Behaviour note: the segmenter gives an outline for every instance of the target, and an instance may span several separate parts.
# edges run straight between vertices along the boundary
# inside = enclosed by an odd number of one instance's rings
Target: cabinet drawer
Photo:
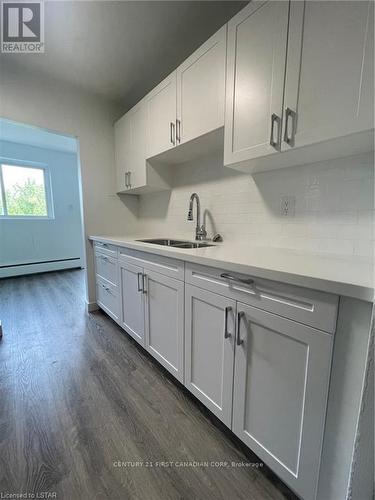
[[[115,246],[104,242],[99,241],[95,241],[94,244],[94,248],[95,252],[99,251],[107,255],[117,258],[118,254],[118,247]]]
[[[119,284],[118,283],[118,274],[117,263],[118,263],[117,259],[109,256],[101,252],[95,251],[95,258],[96,274],[110,282],[115,285]]]
[[[119,319],[119,310],[118,291],[118,287],[104,280],[97,276],[96,278],[97,300],[97,304],[106,312],[116,321],[120,320]]]
[[[138,251],[126,248],[119,248],[119,257],[120,261],[125,262],[142,267],[179,280],[184,281],[184,271],[185,265],[184,261]]]
[[[331,333],[335,332],[338,304],[338,296],[318,291],[258,278],[253,278],[254,282],[249,285],[220,276],[227,271],[199,265],[186,263],[186,282],[204,289],[209,290],[253,306],[316,328]],[[231,272],[226,273],[238,279],[252,279],[252,277]]]

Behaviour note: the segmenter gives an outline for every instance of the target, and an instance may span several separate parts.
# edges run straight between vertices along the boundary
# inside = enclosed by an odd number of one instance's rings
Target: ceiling
[[[33,71],[44,77],[49,77],[96,94],[115,102],[125,111],[133,105],[174,69],[203,42],[223,25],[248,2],[226,1],[102,1],[45,1],[45,54],[1,54],[4,69],[9,65],[22,66],[23,71]]]
[[[77,139],[71,136],[67,136],[55,133],[44,129],[2,118],[0,118],[0,135],[1,141],[6,141],[49,149],[70,153],[77,153]],[[1,155],[1,143],[0,145],[0,157]]]

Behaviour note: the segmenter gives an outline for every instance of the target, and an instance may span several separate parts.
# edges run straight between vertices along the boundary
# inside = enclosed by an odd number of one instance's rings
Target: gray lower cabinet
[[[319,471],[330,371],[332,343],[332,335],[244,304],[237,302],[237,316],[238,320],[236,344],[232,430],[244,442],[305,500],[315,499]]]
[[[127,332],[127,333],[143,346],[145,345],[145,332],[143,286],[143,268],[139,266],[134,265],[127,262],[119,261],[119,273],[121,297],[121,325]]]
[[[183,384],[184,378],[184,359],[183,355],[184,323],[184,282],[135,264],[135,258],[131,262],[126,258],[120,258],[119,263],[119,278],[121,297],[121,325],[126,331],[130,335]]]
[[[235,329],[235,312],[236,302],[220,295],[207,291],[191,285],[186,285],[185,290],[186,301],[185,312],[185,386],[219,418],[229,427],[231,428],[232,408],[233,372]]]
[[[146,269],[144,270],[145,282],[145,315],[146,347],[152,356],[156,359],[183,384],[184,378],[184,365],[183,350],[184,328],[184,282],[163,275]]]
[[[252,280],[240,275],[223,273],[219,270],[146,255],[132,251],[111,255],[108,250],[97,252],[97,303],[116,320],[121,326],[225,424],[304,500],[316,500],[337,309],[338,297],[332,295],[259,279]],[[117,279],[112,268],[118,263]]]
[[[185,284],[185,386],[219,418],[304,500],[312,500],[316,497],[329,382],[333,335],[314,328],[193,285]]]

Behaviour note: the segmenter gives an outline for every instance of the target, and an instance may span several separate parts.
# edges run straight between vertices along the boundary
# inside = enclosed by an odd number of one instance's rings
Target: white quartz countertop
[[[315,254],[279,248],[260,247],[228,242],[220,243],[210,247],[194,249],[180,249],[136,241],[147,237],[97,236],[90,236],[89,239],[141,251],[214,267],[229,271],[236,272],[304,287],[355,298],[367,301],[373,301],[374,295],[374,268],[370,259],[352,256],[351,257],[328,254]]]

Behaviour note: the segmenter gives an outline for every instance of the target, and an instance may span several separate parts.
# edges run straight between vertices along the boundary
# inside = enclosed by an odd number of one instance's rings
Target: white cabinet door
[[[145,269],[146,274],[145,289],[146,306],[145,315],[146,337],[146,347],[152,356],[157,360],[182,383],[184,379],[183,345],[184,333],[184,283],[174,279]]]
[[[121,304],[121,326],[138,342],[143,346],[145,345],[144,336],[144,316],[143,271],[142,267],[137,266],[119,261],[120,278]]]
[[[144,101],[142,101],[129,111],[130,129],[130,155],[128,183],[128,189],[135,189],[146,185],[147,181],[146,160],[146,110]]]
[[[226,24],[177,68],[177,143],[184,143],[223,126],[224,122],[225,84],[226,55]]]
[[[115,135],[115,154],[116,176],[116,192],[123,192],[127,190],[127,180],[126,173],[130,167],[130,124],[129,115],[125,114],[121,119],[116,122],[114,127]]]
[[[149,158],[173,148],[176,144],[176,70],[147,95],[145,102],[147,117],[147,157]]]
[[[372,1],[307,1],[305,2],[291,2],[290,27],[285,95],[285,108],[291,109],[288,122],[286,136],[284,131],[283,149],[307,145],[374,128],[374,18]],[[293,127],[293,117],[296,121]]]
[[[228,164],[272,154],[280,149],[281,127],[287,40],[289,1],[268,1],[266,2],[252,2],[228,23],[228,48],[224,156],[224,164]]]
[[[321,452],[331,360],[332,335],[280,317],[241,303],[237,303],[238,325],[235,366],[233,417],[233,431],[245,443],[288,484],[305,500],[315,499]],[[242,342],[239,346],[238,339]]]
[[[229,427],[231,427],[233,379],[234,342],[235,332],[235,301],[190,285],[185,285],[185,386],[221,420]]]

